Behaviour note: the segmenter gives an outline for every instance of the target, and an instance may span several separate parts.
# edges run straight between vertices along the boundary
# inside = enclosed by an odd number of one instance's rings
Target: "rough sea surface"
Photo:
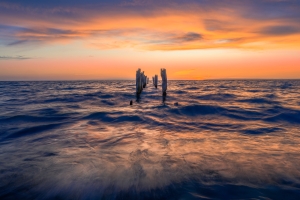
[[[167,95],[164,102],[161,93],[161,86],[156,90],[150,82],[137,100],[135,96],[135,81],[69,81],[43,82],[0,82],[0,199],[223,199],[300,199],[300,80],[237,80],[211,81],[169,81]],[[128,104],[133,99],[133,106]]]

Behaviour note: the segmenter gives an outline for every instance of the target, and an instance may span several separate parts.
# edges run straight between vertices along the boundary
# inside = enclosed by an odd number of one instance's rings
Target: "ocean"
[[[0,82],[0,199],[223,199],[300,199],[300,80],[206,80],[204,81],[168,81],[167,96],[163,99],[160,82],[157,90],[150,82],[137,100],[135,94],[135,81],[74,81]]]

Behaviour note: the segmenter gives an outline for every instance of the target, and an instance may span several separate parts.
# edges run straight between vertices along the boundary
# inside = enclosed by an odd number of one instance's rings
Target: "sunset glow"
[[[204,79],[277,78],[300,78],[300,5],[299,1],[289,0],[282,1],[274,0],[210,1],[206,0],[196,1],[163,1],[159,3],[154,1],[100,1],[89,0],[84,3],[79,2],[59,1],[44,2],[33,0],[24,2],[19,0],[7,1],[0,1],[0,80],[60,80],[105,79],[134,79],[136,69],[141,66],[149,75],[158,73],[161,68],[168,68],[169,79],[193,79],[200,80]]]

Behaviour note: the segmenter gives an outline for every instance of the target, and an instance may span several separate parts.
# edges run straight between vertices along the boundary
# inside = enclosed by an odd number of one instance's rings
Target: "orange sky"
[[[131,7],[124,7],[98,12],[79,7],[61,8],[65,12],[75,13],[73,17],[67,15],[46,17],[48,10],[42,7],[33,9],[32,5],[28,6],[26,11],[19,4],[1,3],[0,8],[6,12],[0,12],[0,80],[49,80],[92,79],[134,79],[136,68],[142,68],[149,77],[159,73],[160,68],[167,68],[168,79],[215,79],[238,78],[300,78],[300,25],[294,16],[288,18],[283,15],[268,17],[273,15],[260,16],[259,9],[257,16],[251,16],[251,7],[241,4],[232,7],[216,4],[214,9],[193,3],[186,4],[183,9],[178,5],[166,7],[154,7],[142,13]],[[55,9],[50,12],[55,13],[59,7]],[[289,6],[290,12],[294,9]],[[41,11],[47,13],[41,15]]]

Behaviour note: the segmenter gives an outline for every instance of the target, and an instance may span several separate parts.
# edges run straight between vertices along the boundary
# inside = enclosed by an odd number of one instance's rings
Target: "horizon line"
[[[0,82],[50,82],[61,81],[65,82],[70,81],[135,81],[135,79],[68,79],[47,79],[41,80],[34,79],[30,80],[0,80]],[[167,81],[213,81],[218,80],[216,81],[228,80],[226,81],[235,80],[300,80],[300,78],[222,78],[218,79],[171,79]],[[161,81],[160,79],[159,81]],[[150,80],[149,82],[151,82]]]

